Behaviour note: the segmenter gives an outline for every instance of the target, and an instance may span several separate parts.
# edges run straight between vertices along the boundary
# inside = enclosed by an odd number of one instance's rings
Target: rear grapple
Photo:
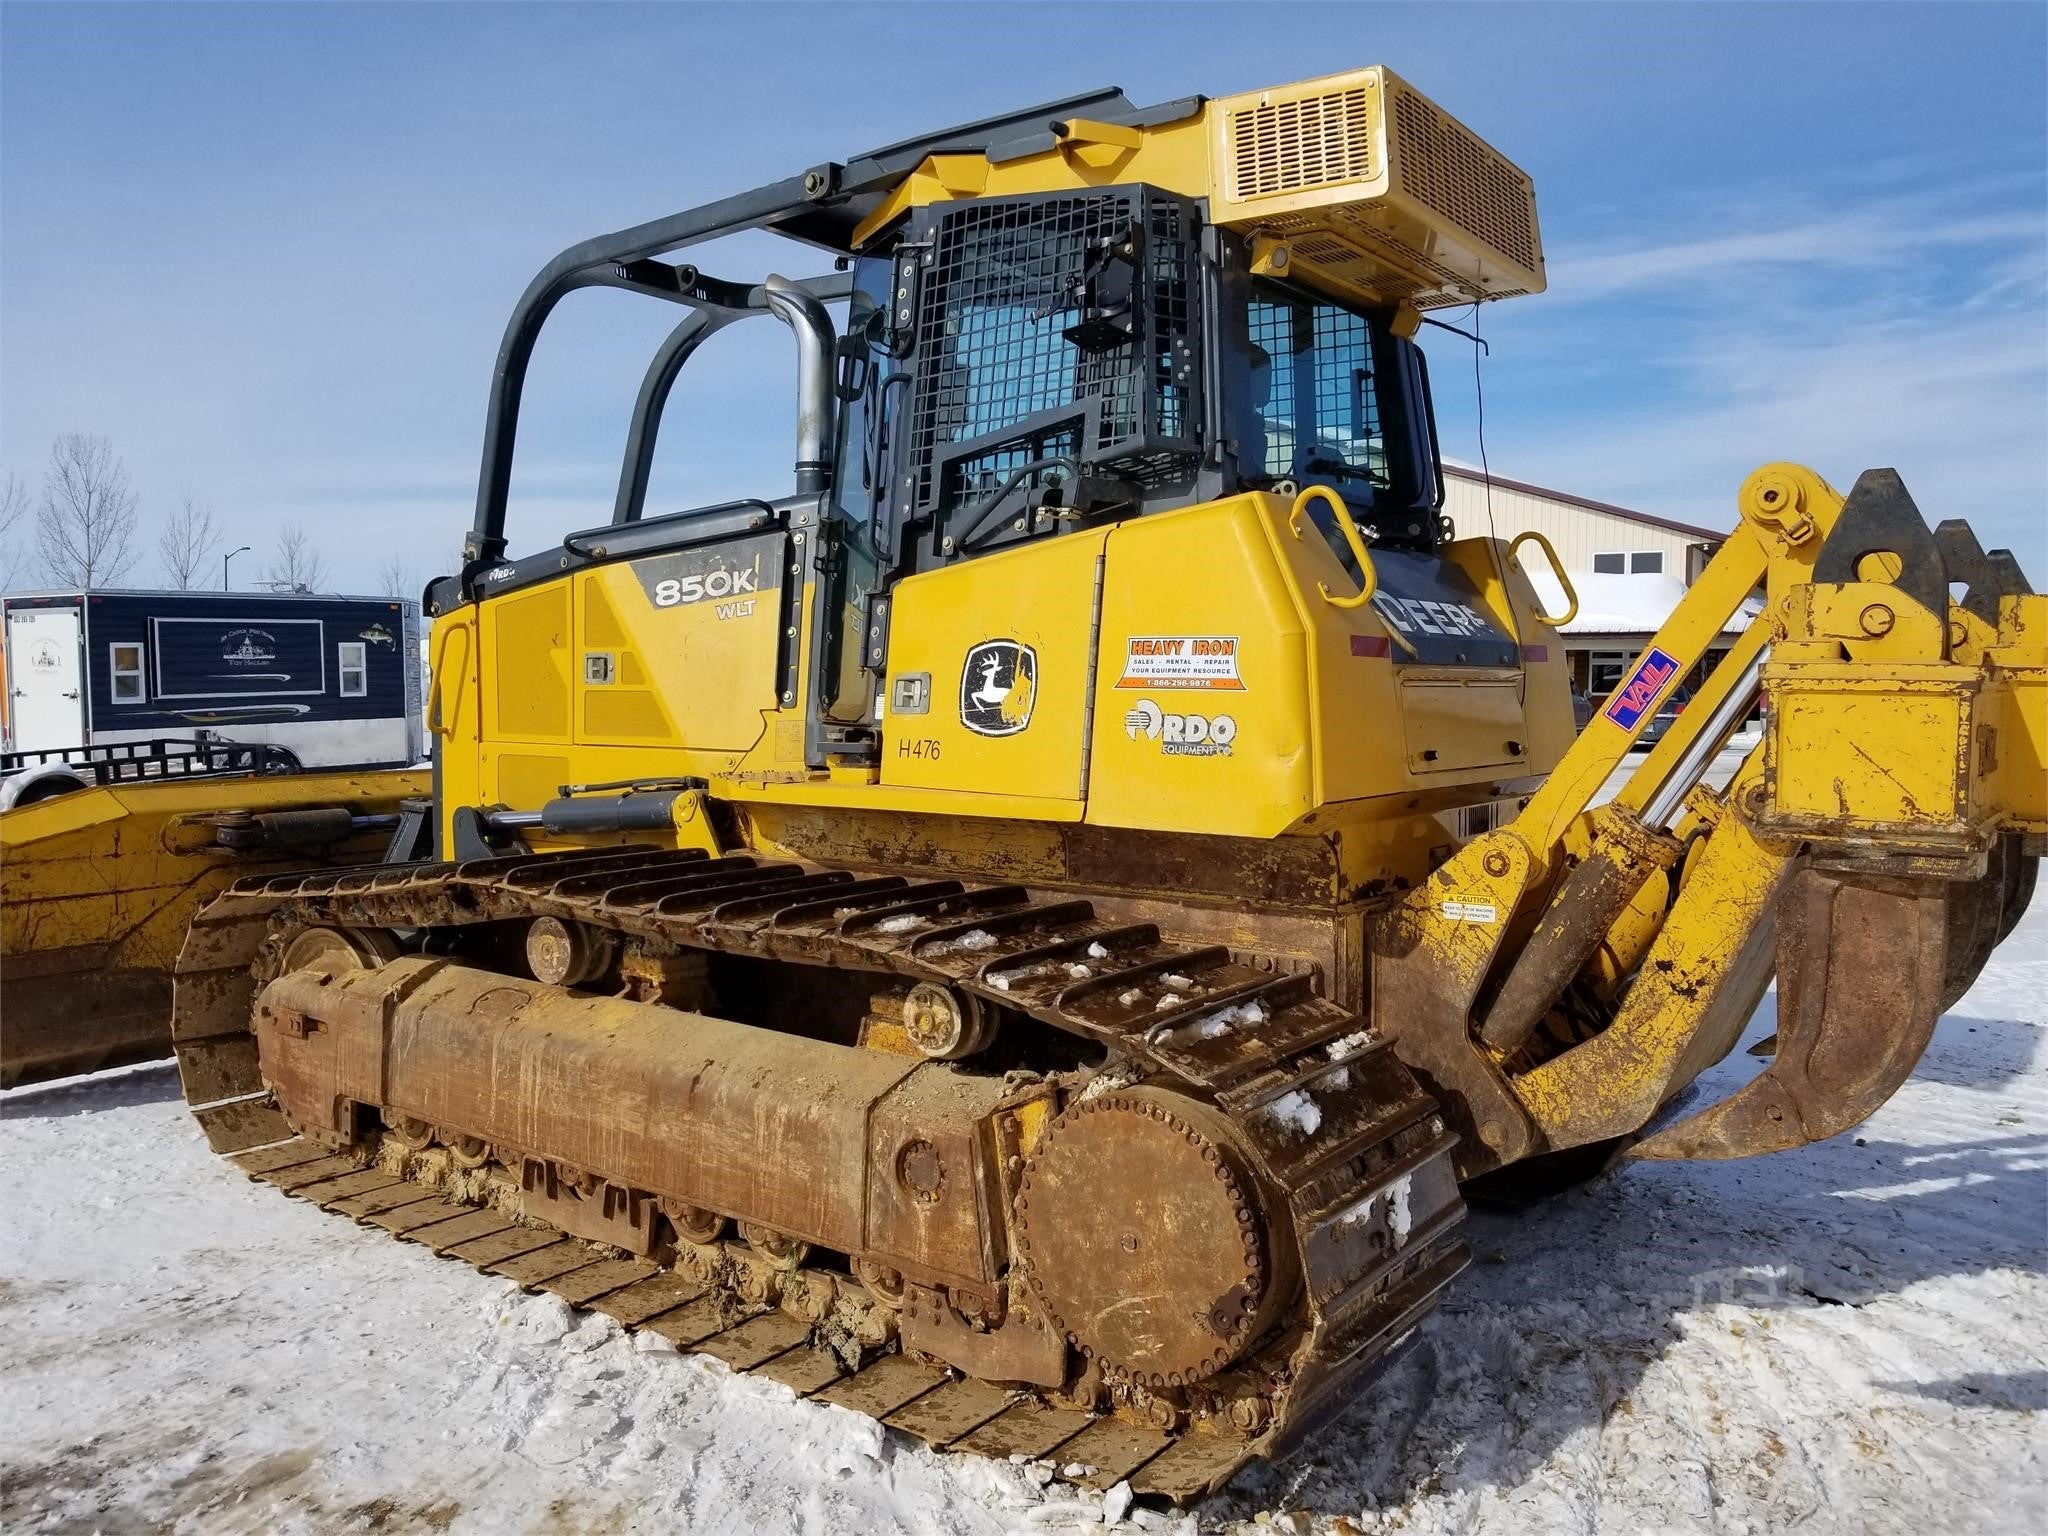
[[[1136,1486],[1183,1499],[1217,1488],[1250,1457],[1283,1453],[1395,1353],[1465,1261],[1449,1134],[1435,1105],[1355,1014],[1316,994],[1315,979],[1099,917],[1087,899],[673,851],[608,849],[246,881],[201,913],[179,962],[175,1032],[188,1099],[219,1152],[283,1143],[342,1159],[336,1178],[423,1176],[469,1204],[443,1221],[537,1223],[629,1254],[596,1277],[643,1294],[683,1298],[636,1323],[658,1329],[667,1312],[778,1308],[836,1365],[783,1361],[825,1393],[879,1371],[958,1372],[992,1422],[1063,1413],[1077,1436],[1117,1423]],[[771,1027],[717,1017],[705,959],[738,956],[794,1000],[833,988],[866,1004],[860,1047],[813,1037],[796,1002]],[[988,1422],[918,1414],[922,1394],[872,1411],[934,1442],[1000,1449]]]

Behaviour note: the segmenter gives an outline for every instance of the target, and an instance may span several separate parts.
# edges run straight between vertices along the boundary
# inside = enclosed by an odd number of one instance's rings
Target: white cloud
[[[1857,289],[1866,289],[1885,272],[1909,281],[1952,266],[1993,266],[2004,263],[2041,273],[2048,250],[2048,215],[2044,215],[2042,175],[1980,175],[1958,179],[1947,164],[1894,161],[1846,170],[1831,186],[1764,182],[1693,192],[1682,207],[1610,214],[1629,234],[1558,241],[1547,254],[1553,296],[1565,303],[1597,302],[1626,292],[1679,300],[1692,293],[1750,289],[1767,300],[1777,283],[1806,276],[1855,274]],[[1637,231],[1646,227],[1657,232],[1646,240]]]
[[[1989,181],[1907,197],[1895,185],[1859,191],[1819,214],[1759,200],[1743,216],[1725,208],[1701,213],[1711,230],[1557,255],[1553,265],[1554,294],[1489,324],[1498,352],[1488,377],[1491,462],[1502,471],[1708,526],[1729,526],[1740,480],[1758,464],[1782,457],[1809,464],[1845,490],[1862,468],[1897,467],[1929,521],[1967,516],[1987,545],[2010,545],[2038,584],[2048,577],[2048,234],[2035,177],[2016,204],[2014,183]],[[1458,369],[1441,368],[1439,390],[1460,412]],[[1471,458],[1468,438],[1447,439]]]
[[[1674,404],[1627,412],[1517,444],[1513,472],[1713,527],[1731,523],[1735,490],[1750,468],[1785,457],[1813,466],[1844,489],[1864,467],[1897,467],[1930,522],[1953,516],[1969,517],[1987,544],[2009,544],[2036,579],[2046,578],[2043,463],[2048,437],[2040,331],[2027,336],[1999,318],[1960,326],[1942,322],[1898,323],[1861,333],[1784,345],[1753,334],[1720,334],[1694,356],[1695,384]]]
[[[1934,255],[2000,243],[2040,245],[2045,225],[2039,214],[2002,213],[1944,223],[1931,221],[1907,205],[1892,205],[1764,229],[1649,246],[1564,253],[1550,260],[1551,292],[1562,302],[1588,303],[1643,288],[1668,293],[1682,284],[1710,281],[1717,286],[1768,281],[1766,269],[1844,270],[1895,265]]]

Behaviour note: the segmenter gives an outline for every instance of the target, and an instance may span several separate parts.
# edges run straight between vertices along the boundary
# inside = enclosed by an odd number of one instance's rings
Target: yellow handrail
[[[1579,602],[1575,589],[1547,537],[1537,530],[1528,530],[1516,536],[1510,543],[1509,552],[1512,558],[1524,542],[1533,541],[1542,549],[1567,599],[1567,611],[1560,617],[1538,614],[1538,620],[1555,629],[1570,623],[1578,614]]]
[[[427,725],[431,734],[447,739],[453,736],[453,721],[444,725],[439,718],[443,692],[446,656],[455,633],[459,631],[463,638],[462,662],[466,670],[470,628],[466,625],[452,626],[441,635],[439,645],[429,662],[430,680],[426,711]]]
[[[1326,583],[1317,583],[1322,596],[1331,605],[1346,609],[1355,609],[1367,603],[1377,591],[1376,569],[1346,503],[1328,486],[1310,485],[1296,496],[1289,513],[1289,527],[1297,539],[1302,537],[1301,521],[1310,502],[1319,498],[1328,504],[1361,571],[1361,589],[1355,596],[1345,597],[1336,596]]]

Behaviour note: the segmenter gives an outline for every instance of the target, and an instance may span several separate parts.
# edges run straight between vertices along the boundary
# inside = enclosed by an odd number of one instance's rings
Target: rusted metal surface
[[[1772,1064],[1733,1096],[1650,1137],[1630,1150],[1631,1159],[1734,1158],[1790,1149],[1840,1133],[1859,1124],[1895,1093],[1923,1054],[1942,1010],[1947,980],[1950,882],[1847,875],[1809,866],[1794,875],[1777,919],[1778,1035]]]
[[[1296,1271],[1292,1252],[1275,1244],[1292,1236],[1266,1222],[1258,1180],[1227,1116],[1178,1094],[1140,1088],[1108,1092],[1073,1103],[1051,1124],[1027,1161],[1016,1203],[1028,1278],[1048,1317],[1086,1357],[1108,1371],[1153,1387],[1179,1387],[1217,1374],[1270,1326]]]
[[[0,1089],[168,1056],[171,979],[167,970],[106,969],[106,945],[94,945],[6,959],[0,979],[0,1013],[5,1049],[0,1055]]]
[[[1000,1386],[986,1382],[963,1379],[945,1382],[886,1417],[891,1426],[924,1441],[947,1444],[990,1420],[1009,1406],[1014,1395]]]
[[[1258,1446],[1227,1421],[1165,1427],[1112,1414],[1076,1411],[1004,1384],[962,1377],[899,1354],[873,1354],[850,1371],[841,1357],[816,1347],[811,1326],[786,1303],[776,1310],[674,1272],[616,1257],[614,1249],[568,1238],[542,1225],[511,1225],[497,1211],[445,1200],[429,1188],[370,1167],[342,1177],[295,1183],[290,1171],[325,1169],[342,1160],[304,1139],[240,1154],[235,1160],[257,1178],[295,1185],[295,1196],[362,1222],[362,1199],[341,1193],[359,1180],[389,1180],[384,1201],[366,1218],[407,1241],[612,1317],[630,1329],[644,1327],[741,1370],[783,1382],[800,1395],[866,1413],[927,1444],[998,1458],[1043,1458],[1072,1471],[1076,1485],[1098,1489],[1125,1479],[1144,1495],[1189,1502],[1226,1483]],[[482,1227],[497,1227],[492,1236],[468,1237]]]
[[[407,956],[374,971],[299,970],[268,984],[256,1005],[263,1074],[299,1126],[341,1135],[344,1106],[366,1103],[498,1146],[523,1148],[527,1208],[565,1230],[644,1253],[656,1199],[709,1210],[912,1273],[990,1288],[1000,1252],[983,1222],[993,1193],[981,1128],[1005,1093],[1001,1078],[966,1078],[940,1067],[645,1004],[571,992],[426,956]],[[603,1174],[603,1186],[580,1191],[543,1165]],[[323,1028],[293,1030],[292,1019],[318,1018]]]
[[[1565,876],[1535,930],[1524,943],[1479,1027],[1482,1041],[1504,1055],[1520,1048],[1573,979],[1577,977],[1652,872],[1671,868],[1682,849],[1675,839],[1646,827],[1627,809],[1610,805],[1595,813],[1594,847]]]
[[[952,1301],[938,1291],[914,1285],[906,1289],[898,1321],[903,1347],[945,1360],[969,1375],[999,1382],[1057,1388],[1063,1385],[1071,1372],[1068,1345],[1029,1296],[1011,1296],[999,1326],[979,1330],[962,1316]]]
[[[1130,1077],[1235,1161],[1240,1192],[1253,1197],[1264,1289],[1233,1313],[1224,1369],[1103,1373],[1055,1327],[1015,1261],[1017,1188],[1033,1143],[1005,1125],[1076,1097],[1091,1075],[1001,1074],[610,998],[585,997],[454,961],[408,956],[363,973],[322,966],[267,982],[262,1070],[251,1051],[230,1074],[187,1072],[187,1082],[264,1108],[267,1076],[314,1137],[343,1144],[373,1121],[333,1110],[335,1099],[370,1105],[458,1147],[489,1146],[513,1173],[538,1162],[589,1197],[612,1189],[714,1234],[729,1216],[796,1249],[676,1240],[677,1286],[715,1281],[725,1288],[638,1320],[690,1348],[734,1325],[729,1308],[782,1309],[814,1329],[854,1299],[871,1309],[867,1349],[893,1338],[968,1375],[1116,1415],[1099,1467],[1131,1454],[1140,1467],[1193,1432],[1201,1444],[1162,1463],[1158,1491],[1184,1499],[1218,1486],[1245,1460],[1291,1443],[1305,1423],[1373,1371],[1465,1262],[1449,1132],[1432,1102],[1358,1016],[1320,995],[1315,974],[1226,945],[1177,942],[1151,922],[1119,922],[1080,897],[693,853],[618,848],[397,869],[382,867],[250,883],[201,914],[179,982],[179,1036],[194,1057],[247,1037],[255,974],[271,978],[292,936],[309,928],[469,930],[548,917],[616,934],[620,967],[709,954],[784,960],[845,976],[857,1024],[883,976],[948,989],[996,1020],[995,1040],[1025,1020],[1108,1048],[1106,1087],[1131,1102]],[[505,1232],[478,1238],[494,1269],[529,1285],[583,1286],[628,1275],[606,1294],[643,1296],[660,1275],[627,1268],[584,1276],[575,1239],[499,1252]],[[827,1395],[890,1398],[873,1366],[830,1374],[783,1351],[758,1368]],[[933,1403],[929,1424],[984,1447],[1017,1410],[957,1392]],[[427,1232],[454,1219],[431,1198],[421,1210],[381,1189],[346,1197],[342,1209]],[[891,1302],[820,1262],[895,1278]],[[663,1257],[661,1242],[608,1246],[630,1265]],[[885,1418],[944,1382],[941,1372],[876,1411]],[[1019,1415],[1017,1448],[1042,1440],[1050,1419]],[[1157,1190],[1176,1178],[1170,1155],[1151,1176]],[[1203,1299],[1217,1314],[1239,1276]],[[1069,1436],[1100,1422],[1077,1412]]]
[[[1968,991],[1997,945],[2009,935],[2029,906],[2036,882],[2038,858],[2024,854],[2020,835],[2009,832],[1998,837],[1988,853],[1986,874],[1981,880],[1956,882],[1950,891],[1949,922],[1941,1011],[1946,1012]]]
[[[1471,1024],[1476,999],[1503,946],[1511,918],[1532,875],[1529,849],[1510,833],[1494,833],[1489,846],[1470,845],[1436,871],[1420,890],[1367,924],[1371,969],[1369,996],[1374,1029],[1391,1041],[1401,1060],[1418,1074],[1458,1137],[1457,1173],[1467,1179],[1520,1159],[1539,1147],[1542,1139],[1520,1097],[1508,1083],[1495,1057],[1477,1043]],[[1461,915],[1455,923],[1436,920],[1446,909]]]

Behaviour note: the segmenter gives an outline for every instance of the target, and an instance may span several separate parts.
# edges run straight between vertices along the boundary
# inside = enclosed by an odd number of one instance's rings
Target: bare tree
[[[158,552],[167,584],[175,590],[186,591],[210,585],[212,556],[221,541],[221,533],[214,521],[211,505],[200,501],[188,490],[167,520],[158,540]]]
[[[21,545],[15,530],[29,510],[31,499],[28,488],[16,473],[9,471],[0,482],[0,589],[10,588],[20,564],[19,556]]]
[[[290,524],[280,532],[276,551],[267,572],[266,581],[275,588],[286,591],[315,591],[326,585],[325,559],[313,548],[302,525]]]
[[[74,433],[59,437],[53,445],[37,522],[37,547],[47,576],[59,585],[89,589],[118,580],[132,564],[137,502],[125,466],[105,437]]]
[[[381,594],[390,597],[403,599],[419,597],[421,584],[412,563],[398,556],[393,556],[380,567],[378,576]]]

